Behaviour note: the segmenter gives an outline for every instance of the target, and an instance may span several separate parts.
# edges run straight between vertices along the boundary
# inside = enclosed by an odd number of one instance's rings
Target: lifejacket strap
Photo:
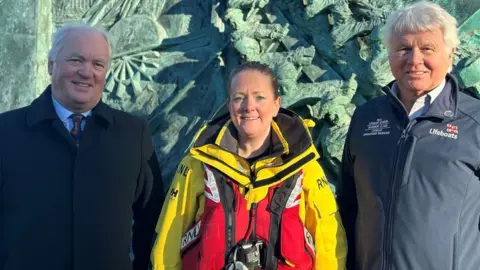
[[[267,210],[271,211],[270,212],[270,224],[269,241],[266,253],[265,269],[277,269],[278,260],[276,259],[281,258],[280,251],[280,228],[282,212],[283,212],[286,206],[289,197],[293,190],[295,186],[295,181],[300,173],[297,173],[285,181],[281,187],[276,190],[269,205]]]

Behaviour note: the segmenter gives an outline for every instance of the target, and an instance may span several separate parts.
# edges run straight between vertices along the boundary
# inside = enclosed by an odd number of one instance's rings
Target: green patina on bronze
[[[337,177],[343,144],[352,113],[356,106],[381,93],[381,87],[392,80],[386,52],[381,39],[381,28],[390,12],[413,1],[386,0],[157,0],[0,0],[0,27],[5,34],[0,44],[0,85],[2,92],[0,99],[0,112],[28,104],[48,82],[46,71],[46,58],[50,44],[47,38],[55,29],[66,21],[79,20],[105,27],[111,34],[114,48],[112,63],[104,93],[104,101],[114,107],[148,119],[165,179],[169,181],[180,159],[185,153],[195,133],[203,122],[224,111],[223,104],[226,98],[226,79],[232,69],[244,60],[256,60],[270,65],[277,74],[281,87],[283,105],[316,122],[313,137],[333,183]],[[455,54],[453,73],[457,75],[462,85],[480,96],[480,0],[436,0],[458,19],[461,43]]]

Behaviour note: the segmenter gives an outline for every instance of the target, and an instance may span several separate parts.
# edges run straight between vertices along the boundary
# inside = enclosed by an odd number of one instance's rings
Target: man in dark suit
[[[48,70],[51,77],[51,83],[42,94],[27,107],[0,114],[0,270],[144,270],[148,268],[150,250],[155,226],[164,196],[160,172],[147,125],[143,120],[111,108],[102,102],[101,98],[111,58],[111,47],[107,33],[90,26],[69,24],[62,27],[55,34],[48,62]],[[130,248],[132,246],[134,258],[132,264]]]

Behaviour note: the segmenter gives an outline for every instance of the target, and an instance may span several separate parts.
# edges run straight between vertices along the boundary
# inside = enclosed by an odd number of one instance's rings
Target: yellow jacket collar
[[[253,188],[263,186],[268,186],[275,185],[299,171],[306,163],[319,158],[319,155],[314,146],[307,126],[304,120],[294,113],[285,109],[281,109],[277,117],[272,122],[271,150],[269,155],[260,159],[252,165],[248,164],[246,160],[236,154],[238,142],[237,132],[228,115],[222,116],[204,125],[196,135],[194,144],[190,151],[191,156],[219,170],[243,186]]]

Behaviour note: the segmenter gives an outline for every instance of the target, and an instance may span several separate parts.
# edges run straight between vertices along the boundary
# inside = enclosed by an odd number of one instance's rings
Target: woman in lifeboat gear
[[[309,123],[290,111],[280,108],[281,101],[278,84],[273,71],[267,66],[254,61],[240,66],[230,75],[228,105],[229,113],[206,124],[197,134],[188,155],[181,161],[169,191],[156,228],[157,234],[151,256],[153,270],[174,269],[202,270],[241,269],[317,269],[321,270],[344,269],[347,250],[346,238],[335,200],[322,169],[317,161],[319,155],[314,146],[308,128]]]

